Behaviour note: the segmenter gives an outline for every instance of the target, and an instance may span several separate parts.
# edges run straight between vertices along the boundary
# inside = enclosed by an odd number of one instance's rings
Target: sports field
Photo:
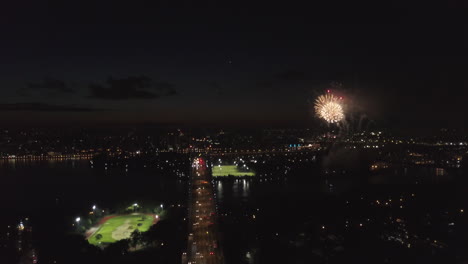
[[[255,176],[255,173],[252,171],[240,171],[237,166],[233,165],[222,165],[220,166],[214,166],[212,169],[213,177],[232,176]]]
[[[140,214],[131,214],[127,215],[122,215],[107,217],[103,219],[101,224],[95,232],[87,239],[90,244],[98,245],[101,241],[101,243],[110,243],[115,242],[119,240],[129,238],[132,232],[137,229],[141,232],[145,232],[155,223],[155,219],[154,215]],[[98,236],[99,234],[103,237]]]

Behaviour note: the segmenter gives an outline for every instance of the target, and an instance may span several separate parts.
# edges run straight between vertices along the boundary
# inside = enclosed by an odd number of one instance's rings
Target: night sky
[[[440,5],[409,5],[404,1],[388,1],[371,4],[362,2],[307,5],[292,1],[274,2],[208,1],[153,1],[151,5],[129,1],[124,5],[115,2],[93,1],[25,1],[4,5],[0,10],[0,123],[131,123],[148,122],[195,123],[310,124],[316,122],[310,110],[314,98],[330,87],[334,87],[352,101],[352,111],[380,125],[413,128],[463,127],[468,123],[466,105],[468,97],[463,51],[465,33],[461,6],[455,1],[441,1]]]

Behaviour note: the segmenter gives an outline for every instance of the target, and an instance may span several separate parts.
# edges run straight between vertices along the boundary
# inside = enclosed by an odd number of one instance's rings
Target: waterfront
[[[267,163],[272,161],[265,157],[265,167],[257,167],[257,176],[244,178],[226,177],[214,179],[213,185],[218,208],[221,238],[227,263],[266,263],[273,260],[298,261],[309,259],[324,261],[323,256],[328,255],[330,262],[339,262],[347,258],[359,260],[361,254],[368,254],[370,260],[402,253],[394,246],[398,245],[406,250],[403,255],[415,261],[426,260],[430,256],[434,262],[448,256],[454,256],[458,246],[465,245],[454,233],[455,227],[462,229],[461,220],[465,218],[460,212],[466,202],[459,194],[467,183],[462,170],[443,170],[427,167],[395,168],[378,172],[368,171],[336,171],[324,169],[320,158],[304,158],[303,154],[293,157],[289,156],[281,161],[275,160],[275,167]],[[136,199],[164,200],[169,204],[186,204],[187,181],[171,169],[164,172],[159,169],[167,163],[176,166],[177,162],[164,160],[152,167],[141,161],[113,166],[109,163],[97,164],[87,160],[9,161],[0,164],[0,173],[7,183],[3,184],[1,211],[8,212],[2,219],[2,225],[14,224],[20,219],[28,217],[34,227],[35,239],[39,245],[52,243],[51,228],[55,229],[57,234],[67,232],[70,224],[80,211],[96,203],[104,209],[119,200]],[[257,157],[255,161],[263,165],[262,157]],[[356,237],[365,237],[364,241],[357,243]],[[332,249],[323,246],[328,243],[334,244]],[[264,171],[272,166],[277,172]],[[407,251],[408,245],[419,250]],[[270,250],[275,250],[275,254],[269,254]],[[345,249],[353,249],[352,254]],[[429,249],[436,253],[426,253]],[[371,244],[374,248],[368,251]]]

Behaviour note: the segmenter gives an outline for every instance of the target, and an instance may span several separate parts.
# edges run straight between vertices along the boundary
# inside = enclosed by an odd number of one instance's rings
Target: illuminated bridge
[[[189,223],[189,232],[187,250],[182,256],[182,264],[213,264],[224,263],[223,251],[220,247],[217,219],[216,203],[212,186],[210,169],[205,158],[193,158],[191,177],[192,175],[191,183],[189,187],[188,211]]]

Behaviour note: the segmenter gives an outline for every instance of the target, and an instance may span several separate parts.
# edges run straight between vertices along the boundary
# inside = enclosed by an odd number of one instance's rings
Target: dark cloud
[[[23,111],[46,112],[86,112],[101,111],[105,109],[90,108],[72,105],[58,105],[48,104],[36,102],[31,102],[27,103],[18,103],[4,104],[0,104],[0,111]]]
[[[106,100],[115,100],[138,99],[153,99],[168,96],[176,95],[177,92],[173,84],[166,82],[159,81],[157,82],[152,81],[149,77],[143,76],[133,76],[131,77],[118,79],[110,78],[107,80],[106,85],[96,84],[90,84],[89,87],[91,93],[90,97]]]
[[[174,85],[171,84],[166,82],[159,82],[155,85],[164,91],[163,92],[161,96],[168,96],[177,95],[178,93],[174,86]]]
[[[75,92],[75,90],[69,87],[64,81],[56,79],[49,78],[45,78],[45,79],[39,82],[31,82],[27,83],[25,87],[19,89],[18,93],[23,96],[28,96],[34,94],[42,94],[51,95],[66,94],[70,94]]]

